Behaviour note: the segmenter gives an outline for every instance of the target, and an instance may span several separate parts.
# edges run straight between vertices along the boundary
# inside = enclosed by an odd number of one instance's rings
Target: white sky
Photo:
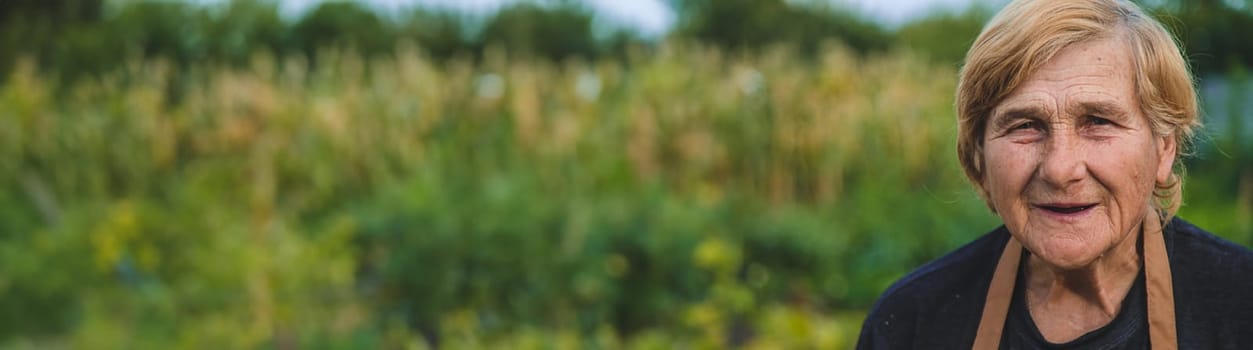
[[[676,17],[666,6],[662,0],[583,0],[594,9],[598,17],[612,24],[616,24],[636,29],[644,36],[651,37],[663,34],[675,23]],[[999,5],[1004,3],[1008,0],[829,0],[867,15],[889,25],[895,25],[937,11],[959,11],[975,3]],[[418,5],[453,9],[480,14],[488,14],[504,5],[517,0],[357,0],[367,3],[380,10],[387,11],[399,10]],[[284,15],[297,16],[323,0],[278,0]],[[190,0],[194,2],[209,3],[218,2],[222,0]]]

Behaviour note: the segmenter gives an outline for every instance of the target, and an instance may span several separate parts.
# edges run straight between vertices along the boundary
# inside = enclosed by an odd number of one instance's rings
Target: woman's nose
[[[1077,136],[1062,132],[1058,132],[1050,136],[1046,142],[1036,176],[1044,182],[1055,188],[1065,188],[1082,180],[1087,175],[1086,162],[1089,150],[1082,144]]]

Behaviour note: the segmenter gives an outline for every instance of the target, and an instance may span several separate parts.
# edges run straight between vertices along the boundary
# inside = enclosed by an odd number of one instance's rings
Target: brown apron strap
[[[1171,272],[1160,221],[1155,210],[1150,209],[1149,214],[1142,224],[1142,236],[1146,282],[1150,341],[1153,349],[1177,349],[1177,340]],[[1011,236],[995,269],[989,289],[974,344],[971,349],[979,350],[998,349],[1007,315],[1022,254],[1022,246]]]
[[[1013,294],[1017,271],[1022,254],[1022,246],[1011,236],[1000,258],[993,276],[986,299],[975,342],[972,348],[978,350],[997,349],[1002,336],[1003,326],[1006,320],[1008,311]]]
[[[1144,223],[1143,249],[1147,291],[1150,343],[1154,349],[1177,349],[1177,342],[1175,308],[1173,289],[1173,278],[1165,245],[1165,241],[1161,223],[1155,211],[1151,211]]]

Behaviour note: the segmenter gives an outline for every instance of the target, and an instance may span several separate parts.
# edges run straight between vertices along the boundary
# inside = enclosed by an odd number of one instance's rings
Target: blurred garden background
[[[478,349],[848,348],[854,343],[867,307],[899,276],[999,225],[970,188],[956,163],[953,99],[957,69],[968,45],[1000,2],[908,1],[918,14],[889,21],[865,11],[866,1],[704,0],[630,0],[659,9],[641,17],[663,25],[645,28],[615,19],[595,1],[473,1],[480,10],[456,1],[307,2],[296,12],[289,1],[0,0],[0,348],[168,349],[180,348],[247,349]],[[1198,77],[1207,126],[1189,160],[1182,217],[1241,244],[1253,245],[1253,24],[1253,2],[1242,0],[1143,1],[1177,34]]]

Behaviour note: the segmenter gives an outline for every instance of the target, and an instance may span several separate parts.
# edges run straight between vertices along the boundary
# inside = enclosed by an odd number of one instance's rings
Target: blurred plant
[[[737,55],[702,44],[673,42],[625,61],[569,59],[555,62],[498,48],[485,51],[481,60],[435,60],[413,45],[375,58],[350,49],[318,51],[316,64],[303,55],[251,55],[242,67],[130,56],[116,69],[65,85],[27,59],[0,86],[0,274],[0,342],[14,346],[108,348],[402,347],[649,348],[736,346],[842,348],[854,341],[864,309],[898,276],[994,227],[996,221],[970,190],[954,160],[952,96],[956,71],[907,49],[864,55],[833,42],[809,58],[783,47]],[[1204,216],[1203,211],[1244,209],[1231,189],[1194,191],[1183,215],[1240,238],[1253,229],[1231,216]],[[1195,173],[1189,183],[1228,187],[1229,167]]]

